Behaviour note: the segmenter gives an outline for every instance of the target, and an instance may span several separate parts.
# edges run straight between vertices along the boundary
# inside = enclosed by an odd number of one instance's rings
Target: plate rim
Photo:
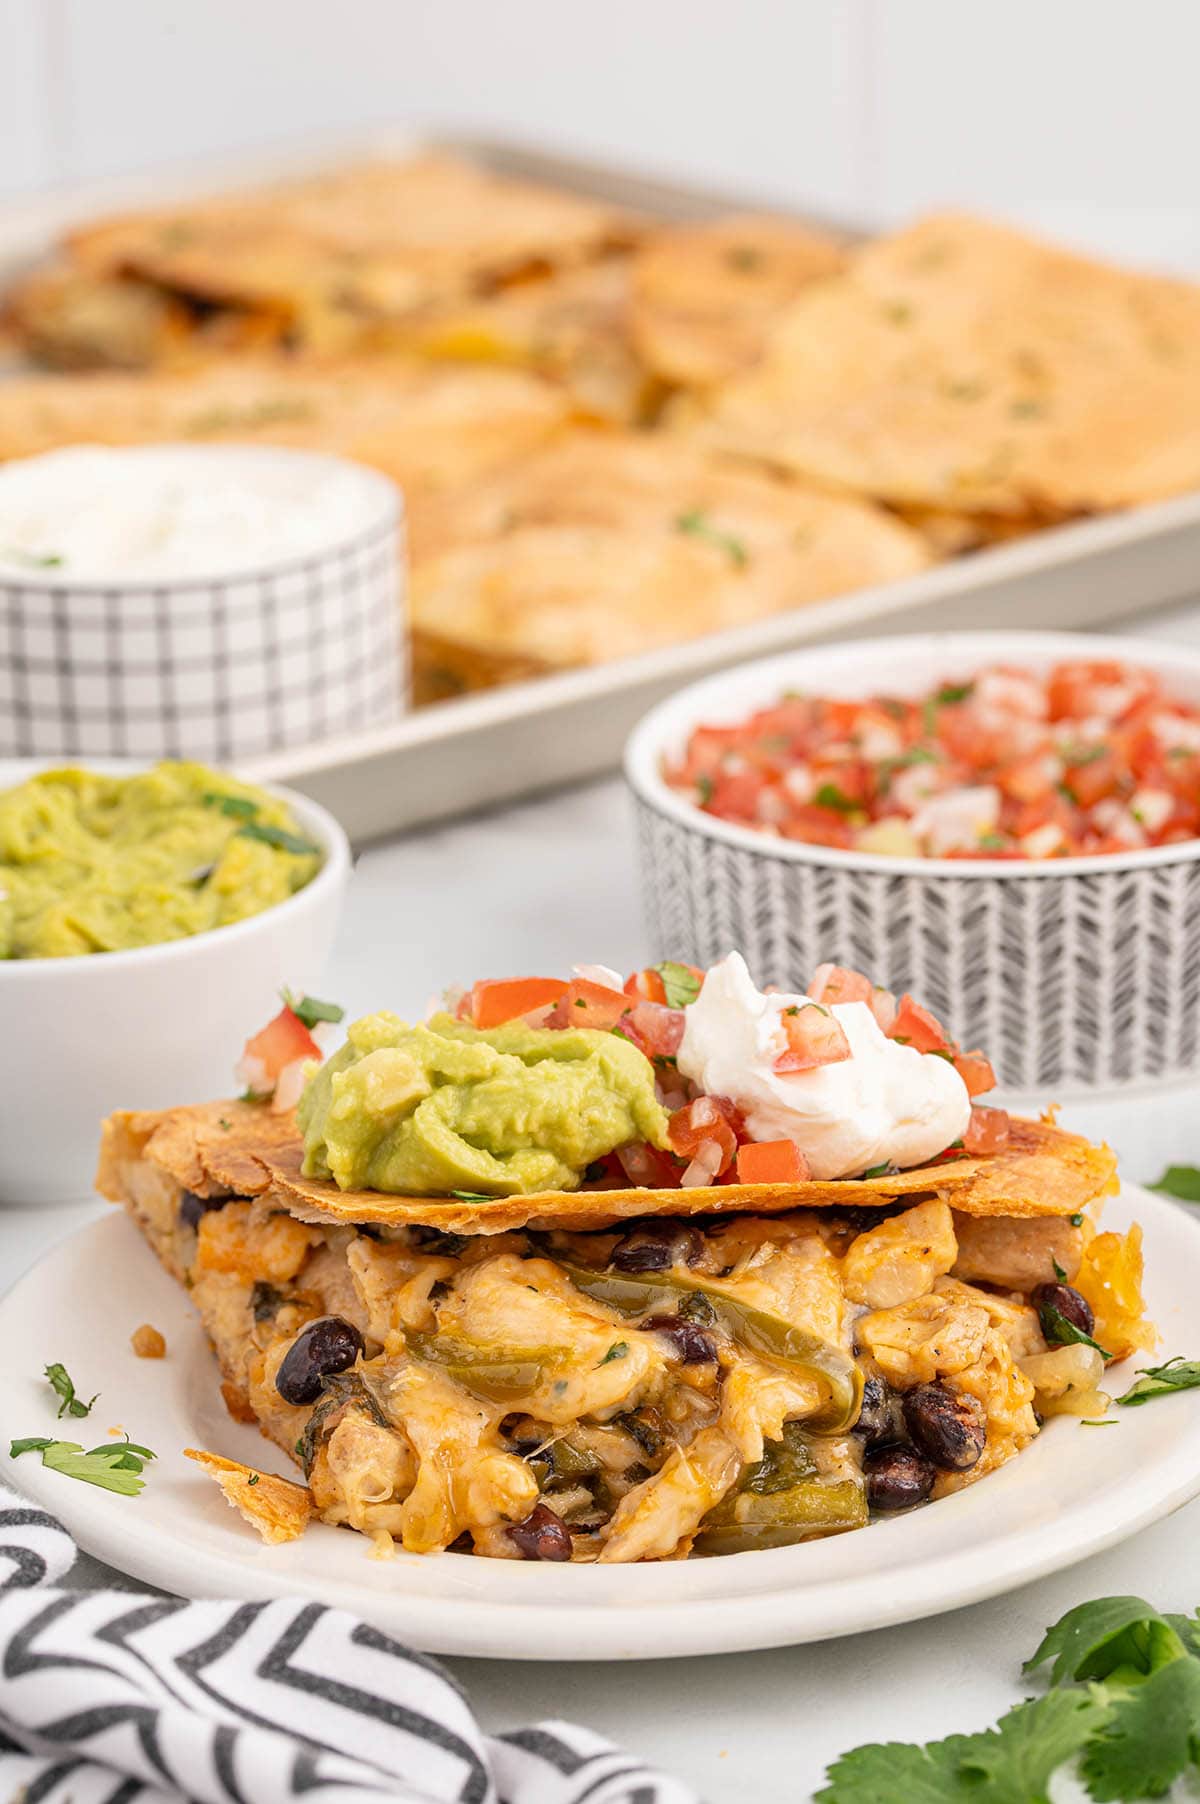
[[[578,1607],[557,1597],[485,1598],[393,1590],[376,1620],[425,1651],[460,1657],[517,1659],[522,1661],[659,1659],[753,1651],[833,1639],[931,1618],[1012,1591],[1108,1550],[1200,1496],[1200,1400],[1193,1398],[1192,1421],[1153,1464],[1121,1479],[1125,1505],[1115,1520],[1104,1521],[1111,1493],[1103,1490],[1082,1511],[1056,1512],[1038,1524],[1035,1549],[1022,1548],[1030,1529],[1021,1522],[968,1546],[896,1563],[881,1591],[878,1571],[806,1582],[791,1570],[804,1547],[730,1556],[720,1564],[753,1560],[757,1586],[719,1596],[609,1601],[598,1595],[599,1575],[629,1568],[583,1567]],[[298,1594],[370,1617],[370,1566],[353,1597],[313,1565],[287,1571],[289,1547],[248,1549],[262,1560],[232,1558],[186,1541],[186,1516],[175,1539],[111,1508],[107,1493],[61,1483],[41,1465],[10,1460],[6,1444],[0,1448],[0,1475],[16,1492],[56,1514],[83,1551],[134,1580],[193,1598],[232,1597],[257,1600]],[[52,1281],[55,1269],[128,1232],[169,1286],[174,1285],[125,1213],[113,1209],[51,1246],[19,1275],[0,1298],[0,1347],[21,1294]],[[1177,1232],[1192,1237],[1195,1272],[1200,1277],[1200,1222],[1181,1205],[1132,1183],[1122,1186],[1121,1201],[1137,1211],[1152,1243],[1155,1223],[1172,1222]],[[972,1487],[938,1503],[943,1512],[980,1495]],[[0,1439],[7,1443],[5,1420],[10,1392],[0,1399]],[[902,1529],[904,1517],[875,1531]],[[398,1555],[399,1561],[427,1560],[432,1556]],[[186,1295],[178,1297],[199,1327]]]

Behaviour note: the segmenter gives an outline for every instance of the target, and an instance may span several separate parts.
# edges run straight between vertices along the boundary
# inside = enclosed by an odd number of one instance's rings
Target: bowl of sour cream
[[[187,757],[235,762],[390,722],[407,706],[407,671],[401,552],[402,496],[388,477],[347,460],[312,452],[264,446],[168,444],[132,447],[75,446],[0,467],[0,671],[8,690],[0,707],[0,756]]]

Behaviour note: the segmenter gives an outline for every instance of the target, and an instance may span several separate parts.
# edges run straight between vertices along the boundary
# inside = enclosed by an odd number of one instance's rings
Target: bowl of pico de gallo
[[[643,887],[654,944],[705,968],[738,945],[760,982],[788,986],[824,958],[873,972],[892,991],[920,995],[963,1044],[988,1044],[1002,1085],[1017,1090],[1110,1088],[1194,1074],[1200,1061],[1200,652],[1156,641],[1048,632],[969,632],[914,635],[804,649],[737,668],[693,685],[653,709],[627,744],[626,774],[635,796]]]

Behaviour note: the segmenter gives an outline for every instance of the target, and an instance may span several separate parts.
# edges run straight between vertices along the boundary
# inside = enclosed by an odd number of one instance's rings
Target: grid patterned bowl
[[[709,966],[733,947],[743,951],[758,981],[802,988],[823,959],[859,968],[897,992],[908,989],[940,1017],[959,1040],[988,1052],[1002,1084],[1011,1089],[1065,1092],[1195,1075],[1200,1057],[1200,841],[1113,855],[1026,863],[887,858],[781,840],[709,816],[665,785],[662,759],[680,753],[693,727],[705,721],[732,723],[791,689],[849,697],[873,692],[913,695],[997,661],[1039,669],[1068,657],[1114,657],[1157,671],[1173,693],[1200,705],[1200,653],[1151,641],[1063,634],[981,632],[919,635],[812,649],[755,663],[691,686],[648,714],[629,741],[625,768],[636,802],[641,878],[655,954]]]
[[[84,582],[62,572],[0,573],[0,756],[190,757],[228,763],[391,722],[401,717],[407,703],[406,634],[402,607],[401,496],[379,472],[313,453],[251,446],[169,447],[195,461],[200,482],[210,462],[241,468],[299,460],[353,478],[361,492],[360,523],[326,547],[250,569],[230,569],[212,577]]]

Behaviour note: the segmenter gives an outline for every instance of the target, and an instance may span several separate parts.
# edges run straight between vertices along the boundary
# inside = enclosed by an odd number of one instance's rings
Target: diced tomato
[[[637,1142],[616,1149],[616,1156],[630,1184],[637,1188],[679,1188],[683,1168],[677,1160],[644,1142]]]
[[[682,1009],[672,1009],[657,1003],[640,1001],[635,1003],[629,1014],[618,1023],[618,1031],[625,1033],[650,1059],[673,1058],[678,1051],[684,1033],[685,1015]]]
[[[1054,781],[1045,757],[1034,757],[1013,764],[997,772],[995,780],[1002,793],[1018,803],[1034,803],[1054,793]]]
[[[952,1044],[943,1027],[932,1013],[915,1002],[911,995],[906,993],[899,1001],[895,1017],[888,1032],[888,1037],[911,1046],[921,1053],[946,1052],[952,1050]]]
[[[723,1111],[712,1097],[702,1095],[674,1113],[668,1122],[668,1136],[673,1152],[690,1161],[705,1143],[714,1143],[720,1150],[720,1162],[716,1164],[712,1176],[717,1176],[732,1164],[737,1148],[736,1136]]]
[[[627,996],[664,1004],[666,999],[665,988],[661,974],[652,967],[647,967],[631,975],[625,982],[624,991]]]
[[[555,1005],[546,1026],[561,1029],[580,1027],[603,1031],[610,1030],[632,1008],[630,998],[621,991],[586,979],[573,978]]]
[[[971,1156],[979,1157],[991,1155],[1002,1149],[1008,1142],[1010,1130],[1010,1118],[1005,1110],[976,1104],[972,1106],[970,1121],[964,1136],[964,1149]]]
[[[783,837],[806,843],[849,849],[854,845],[854,833],[843,814],[811,803],[795,804],[780,830]]]
[[[808,997],[826,1006],[856,1002],[871,1002],[875,989],[869,978],[854,970],[831,964],[821,964],[817,969],[807,990]]]
[[[954,1058],[954,1067],[962,1078],[970,1096],[975,1097],[994,1088],[996,1081],[994,1070],[990,1062],[981,1051],[957,1053]]]
[[[849,1041],[842,1026],[832,1012],[815,1003],[794,1005],[783,1011],[780,1018],[787,1040],[787,1049],[774,1060],[774,1070],[782,1074],[797,1073],[848,1059],[852,1056]]]
[[[737,1180],[745,1184],[799,1184],[807,1181],[811,1175],[806,1156],[792,1140],[780,1140],[771,1142],[749,1142],[739,1149],[736,1162]]]
[[[751,821],[756,818],[758,801],[764,787],[764,778],[758,770],[746,769],[731,773],[720,772],[713,780],[712,792],[707,805],[712,812],[723,817]]]
[[[1112,794],[1117,787],[1120,770],[1115,751],[1109,746],[1096,748],[1099,755],[1087,757],[1083,762],[1067,764],[1064,773],[1064,785],[1076,803],[1083,808],[1090,808],[1098,801]]]
[[[557,1004],[567,989],[565,980],[533,977],[507,980],[483,980],[476,983],[470,993],[470,1018],[473,1025],[481,1029],[493,1028],[537,1010]]]
[[[308,1029],[291,1009],[285,1006],[261,1031],[246,1041],[241,1065],[253,1064],[253,1071],[246,1074],[247,1086],[252,1089],[273,1088],[284,1069],[298,1060],[311,1059],[321,1060],[321,1049]]]

